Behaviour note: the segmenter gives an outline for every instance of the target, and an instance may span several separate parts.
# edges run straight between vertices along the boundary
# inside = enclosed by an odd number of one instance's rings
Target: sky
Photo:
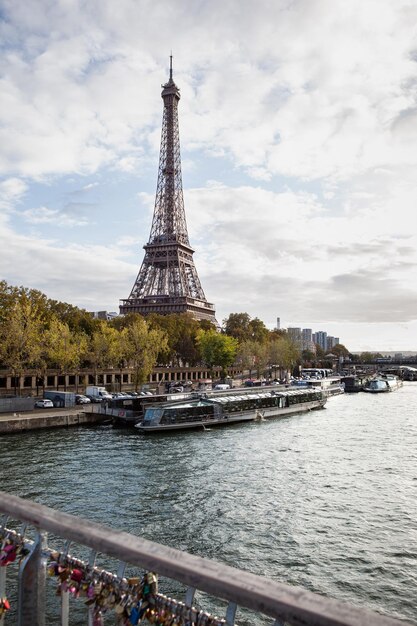
[[[231,313],[247,312],[273,329],[279,316],[282,327],[311,328],[337,337],[350,351],[417,351],[417,30],[417,3],[411,0],[134,0],[0,0],[0,280],[42,291],[49,297],[91,310],[118,311],[120,299],[128,297],[140,267],[149,236],[155,197],[163,106],[160,87],[169,77],[169,55],[173,54],[174,79],[180,90],[179,119],[185,210],[194,260],[208,302],[214,303],[220,323]]]

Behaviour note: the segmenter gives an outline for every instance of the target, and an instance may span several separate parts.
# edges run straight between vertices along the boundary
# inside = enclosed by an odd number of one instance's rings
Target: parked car
[[[39,399],[41,400],[37,400],[34,405],[35,408],[53,408],[54,406],[52,400],[46,399]]]
[[[102,398],[99,396],[87,395],[89,396],[85,396],[90,400],[91,403],[100,403],[102,402]]]
[[[91,399],[86,396],[81,394],[76,394],[75,399],[76,397],[76,404],[87,404],[91,403]]]

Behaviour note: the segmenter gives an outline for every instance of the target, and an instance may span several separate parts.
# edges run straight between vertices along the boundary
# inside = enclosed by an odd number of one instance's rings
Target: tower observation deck
[[[168,82],[162,86],[163,116],[158,176],[155,204],[149,242],[144,246],[145,256],[129,297],[121,301],[120,314],[134,312],[146,315],[151,313],[166,314],[190,312],[196,319],[212,321],[217,327],[214,305],[207,301],[199,279],[193,259],[194,251],[189,242],[183,196],[178,116],[178,103],[180,99],[180,91],[173,79],[172,56],[170,56],[170,74]]]

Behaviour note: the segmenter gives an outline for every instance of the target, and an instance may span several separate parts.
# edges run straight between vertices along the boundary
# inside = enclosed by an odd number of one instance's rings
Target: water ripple
[[[1,489],[169,545],[275,579],[417,623],[417,608],[414,601],[416,584],[417,454],[417,420],[415,416],[417,385],[410,383],[397,392],[380,398],[362,394],[333,397],[323,411],[225,429],[154,437],[104,428],[85,428],[21,434],[2,438],[0,461]],[[255,623],[252,618],[242,618],[239,623]]]

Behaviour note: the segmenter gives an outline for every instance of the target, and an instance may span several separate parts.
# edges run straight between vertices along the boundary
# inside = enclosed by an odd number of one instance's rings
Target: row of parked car
[[[77,394],[76,397],[76,404],[100,403],[107,400],[116,399],[130,399],[143,396],[153,395],[151,391],[143,392],[120,392],[110,393],[105,396],[97,396]]]
[[[111,393],[104,397],[102,396],[90,396],[80,394],[76,394],[76,404],[100,403],[107,400],[116,399],[126,399],[149,395],[154,395],[150,392],[133,392],[129,393],[125,392],[119,392],[115,393]]]
[[[75,394],[75,401],[77,405],[84,405],[92,403],[100,403],[107,400],[116,399],[126,399],[150,395],[154,395],[149,391],[143,391],[141,392],[125,392],[109,393],[104,396],[93,395]],[[44,398],[44,399],[35,400],[34,408],[54,408],[53,400]]]

